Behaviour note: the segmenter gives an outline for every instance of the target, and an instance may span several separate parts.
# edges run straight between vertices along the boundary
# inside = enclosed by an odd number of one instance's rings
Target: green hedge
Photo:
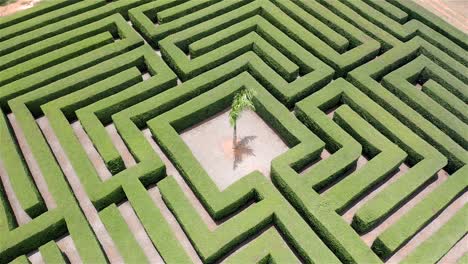
[[[323,195],[324,199],[329,199],[331,207],[337,208],[337,212],[341,212],[366,194],[385,180],[391,175],[406,158],[407,154],[396,145],[392,143],[347,106],[343,106],[336,110],[334,117],[334,121],[361,143],[363,147],[362,154],[370,159],[363,168],[359,169],[342,180],[333,186],[333,188]]]
[[[439,214],[456,199],[461,195],[468,190],[468,180],[466,176],[467,175],[468,167],[465,166],[452,175],[443,183],[439,186],[408,212],[395,223],[381,234],[377,238],[373,245],[376,251],[382,256],[387,257],[403,246],[408,241],[420,230],[432,221]]]
[[[150,154],[152,150],[148,143],[139,132],[139,127],[143,127],[146,121],[199,94],[203,93],[222,82],[227,78],[237,76],[232,80],[219,87],[219,91],[208,92],[203,98],[197,97],[191,105],[196,105],[196,109],[186,104],[182,105],[178,111],[173,111],[171,118],[175,127],[179,130],[213,114],[229,105],[229,100],[223,99],[216,99],[213,95],[225,97],[232,93],[225,90],[239,87],[239,80],[245,81],[251,78],[247,73],[237,75],[239,70],[243,69],[242,63],[235,64],[237,69],[232,67],[232,63],[221,66],[212,71],[203,74],[182,84],[180,89],[171,89],[125,110],[113,116],[114,122],[126,144],[136,157],[143,157]],[[227,201],[221,201],[217,198],[207,198],[211,197],[217,197],[217,188],[212,181],[205,175],[205,179],[198,177],[187,182],[199,196],[202,202],[209,203],[204,205],[216,220],[234,211],[247,201],[252,198],[252,194],[248,192],[236,198],[230,195],[226,197]],[[291,147],[298,143],[298,137],[290,132],[292,125],[307,134],[312,135],[299,123],[284,125],[285,120],[290,120],[291,114],[284,108],[275,106],[275,98],[269,95],[265,99],[256,101],[257,110],[266,121],[276,129]],[[339,244],[346,239],[355,249],[357,244],[361,245],[356,250],[352,249],[350,254],[361,254],[354,259],[365,259],[374,261],[378,260],[345,223],[336,214],[332,217],[334,226],[338,225],[343,227],[340,231],[339,240],[335,245],[339,255],[343,255],[343,247]],[[176,159],[171,155],[171,150],[183,149],[187,151],[186,146],[182,145],[168,147],[164,145],[168,143],[175,144],[174,140],[177,136],[164,124],[163,115],[148,123],[157,140],[172,160]],[[183,173],[187,177],[203,174],[197,162],[191,159],[185,159],[178,159],[176,165],[181,171],[191,169]],[[190,115],[194,112],[203,113],[198,116]],[[209,109],[202,106],[211,102]],[[200,187],[209,191],[197,191]],[[308,158],[297,163],[305,163]],[[278,120],[278,115],[284,116]]]
[[[106,32],[107,33],[102,33],[90,38],[74,43],[74,45],[65,47],[48,53],[29,60],[25,62],[21,63],[2,71],[0,74],[1,81],[0,86],[6,83],[17,80],[21,78],[26,77],[34,73],[48,68],[59,62],[65,61],[83,54],[110,43],[112,43],[112,35]]]
[[[38,104],[44,113],[66,153],[91,200],[98,209],[103,208],[114,202],[122,200],[125,195],[122,188],[123,184],[131,179],[138,179],[146,185],[154,183],[164,175],[164,164],[158,159],[153,159],[154,154],[141,160],[137,160],[138,164],[134,167],[126,169],[120,156],[113,145],[110,151],[103,147],[106,140],[110,140],[104,129],[103,124],[97,117],[105,118],[96,111],[106,111],[107,119],[110,120],[110,115],[126,105],[114,105],[116,99],[120,100],[127,99],[131,93],[137,101],[161,90],[172,78],[166,75],[167,68],[157,66],[151,70],[158,78],[154,78],[142,83],[141,72],[135,68],[152,68],[158,61],[155,54],[147,47],[142,47],[76,74],[42,89],[36,93],[35,97],[29,96],[28,101],[31,108]],[[82,121],[91,139],[104,159],[110,171],[114,173],[113,177],[104,183],[99,177],[94,167],[81,146],[68,122],[74,121],[78,117]],[[108,78],[93,84],[90,80],[98,81],[103,76],[108,76]],[[67,90],[67,95],[63,96],[56,100],[54,96],[62,94]],[[83,80],[87,80],[84,86],[77,85]],[[116,158],[109,158],[116,152]],[[105,131],[102,135],[95,132]],[[42,106],[43,101],[50,101]],[[114,164],[121,164],[117,168]]]
[[[296,173],[308,163],[303,161],[307,154],[299,155],[300,150],[277,159],[272,164],[273,180],[286,197],[299,209],[316,228],[325,240],[337,247],[341,247],[343,258],[350,260],[359,254],[353,254],[348,251],[360,249],[349,244],[358,244],[351,239],[361,239],[355,234],[344,233],[340,235],[330,230],[348,230],[346,224],[335,215],[338,219],[333,221],[332,211],[325,214],[323,207],[340,211],[345,208],[357,198],[366,194],[366,189],[385,180],[387,175],[404,160],[412,166],[405,176],[397,180],[366,203],[357,211],[352,224],[357,231],[362,232],[370,229],[387,217],[396,208],[403,203],[429,181],[433,179],[433,175],[446,164],[445,158],[428,144],[418,137],[389,113],[347,82],[339,79],[296,105],[295,113],[307,126],[324,140],[332,154],[328,159],[319,163],[304,175],[300,176]],[[342,132],[338,128],[323,112],[341,103],[346,104],[335,111],[335,121],[363,145],[363,151],[372,158],[363,169],[354,172],[362,175],[353,179],[353,174],[349,175],[341,182],[334,186],[320,199],[309,189],[318,185],[322,189],[321,179],[326,176],[335,177],[344,172],[342,154],[353,142]],[[378,165],[379,155],[389,155],[395,159],[393,163],[384,162],[384,165]],[[360,178],[365,177],[367,172],[370,177],[376,177],[374,181],[359,182]],[[319,144],[313,148],[316,158],[324,147]],[[356,160],[361,153],[361,149],[357,147],[357,155],[351,156],[350,163]],[[365,126],[365,120],[378,130]],[[381,137],[390,138],[391,143]],[[365,119],[358,118],[355,113],[360,115]],[[281,168],[289,164],[291,168]],[[382,144],[378,149],[375,144]],[[379,148],[391,150],[386,152]],[[310,140],[303,142],[314,142]]]
[[[99,216],[104,224],[107,231],[116,245],[119,252],[122,256],[123,260],[127,263],[147,263],[148,261],[142,249],[139,245],[124,219],[123,218],[115,204],[113,204],[99,212]]]
[[[459,98],[452,94],[454,92],[450,91],[442,86],[437,82],[432,80],[428,80],[430,81],[425,82],[422,88],[422,91],[453,114],[454,115],[461,120],[466,123],[468,123],[468,112],[467,106],[464,100],[468,99],[468,97],[463,97],[459,99]]]
[[[434,61],[448,72],[463,81],[467,77],[462,77],[466,67],[457,62],[429,43],[419,38],[415,38],[410,41],[386,53],[378,59],[372,62],[362,66],[348,74],[348,80],[364,92],[371,98],[387,109],[402,122],[409,127],[424,139],[433,145],[448,158],[448,172],[454,172],[468,162],[464,145],[460,145],[441,130],[428,120],[419,115],[416,110],[402,101],[390,91],[383,87],[379,82],[389,73],[415,59],[419,56],[423,55]]]
[[[12,209],[6,196],[3,186],[0,186],[0,231],[5,233],[10,230],[16,227],[17,225],[16,220],[13,214]]]
[[[325,24],[301,9],[296,4],[282,1],[265,2],[235,1],[226,2],[213,4],[193,14],[189,14],[182,19],[178,19],[167,21],[158,21],[153,12],[159,11],[163,13],[166,7],[159,3],[147,4],[130,11],[130,16],[134,25],[146,38],[151,40],[154,47],[160,47],[163,51],[163,39],[168,35],[184,53],[188,52],[187,44],[216,31],[220,31],[238,23],[242,20],[253,18],[260,21],[265,20],[288,34],[281,39],[291,38],[307,50],[327,63],[335,69],[338,76],[362,63],[375,57],[380,47],[378,42],[371,39],[361,31],[336,15],[313,3],[296,3],[309,12],[317,12],[313,10],[321,9],[320,13],[329,23],[333,23],[333,28],[351,39],[352,45],[358,47],[351,51],[345,52],[348,45],[346,40],[331,30]],[[174,8],[179,12],[189,12],[194,7],[189,4],[182,4]],[[161,24],[158,28],[153,28],[153,23],[157,21]],[[170,57],[181,56],[171,51]],[[222,10],[224,14],[212,19],[214,15],[219,15]],[[287,15],[299,20],[299,23],[291,19]],[[191,26],[191,30],[181,31]],[[188,71],[181,70],[186,75]],[[238,8],[232,12],[232,8]],[[313,35],[318,34],[320,38]],[[281,49],[280,45],[275,47]],[[261,33],[254,28],[256,32]]]
[[[17,142],[12,129],[8,122],[7,116],[0,109],[0,144],[3,148],[0,148],[0,156],[1,162],[5,171],[5,176],[9,177],[11,185],[22,208],[29,216],[34,217],[39,215],[47,210],[46,206],[35,185],[19,148],[15,143]],[[6,195],[4,197],[3,186],[2,189],[2,201],[5,197],[6,204],[2,204],[5,213],[2,217],[2,222],[1,226],[9,230],[16,226],[16,222],[9,208],[8,201]]]
[[[466,237],[467,229],[466,220],[468,216],[468,206],[465,206],[461,209],[446,223],[428,239],[423,242],[418,248],[410,253],[401,263],[436,263],[459,241],[464,237]]]
[[[402,101],[413,108],[425,118],[445,132],[448,136],[462,146],[468,146],[468,136],[466,132],[468,129],[468,125],[464,123],[442,106],[435,102],[428,96],[416,89],[413,84],[411,78],[415,78],[419,75],[423,75],[423,79],[435,79],[442,83],[449,83],[444,87],[460,87],[459,90],[468,90],[468,86],[461,81],[457,80],[454,76],[442,69],[425,57],[421,56],[385,76],[382,80],[382,85],[397,96]]]
[[[62,254],[62,253],[57,245],[55,241],[51,241],[38,248],[44,262],[47,263],[66,263],[65,257]]]
[[[21,255],[23,256],[18,257],[11,262],[9,263],[16,264],[29,264],[31,263],[27,257],[26,255]]]
[[[113,15],[115,16],[127,18],[127,14],[128,10],[146,1],[147,0],[135,0],[117,1],[107,4],[106,1],[100,0],[99,1],[87,2],[87,1],[80,4],[88,5],[105,4],[104,6],[71,17],[51,24],[48,24],[40,28],[30,31],[25,34],[20,35],[7,39],[4,41],[0,42],[0,56],[10,53],[24,47],[57,35],[86,25]],[[60,9],[55,12],[60,14]],[[34,22],[34,19],[30,21]],[[26,23],[30,23],[27,20]]]
[[[106,98],[102,100],[98,100],[77,110],[77,116],[83,127],[86,131],[112,173],[118,173],[124,169],[123,161],[109,137],[104,126],[112,122],[111,116],[115,113],[157,94],[175,85],[175,76],[148,47],[143,47],[129,55],[135,62],[137,67],[146,68],[151,72],[154,77]],[[153,155],[141,156],[135,155],[134,151],[130,148],[131,152],[136,158],[137,162],[145,160],[152,160]],[[125,56],[120,59],[120,62],[125,62],[129,60],[129,56]],[[124,133],[122,128],[118,127],[119,133]]]
[[[54,10],[62,8],[62,7],[76,3],[76,1],[60,0],[43,0],[38,4],[33,8],[25,10],[16,13],[11,15],[0,18],[0,29],[8,27],[27,20],[31,19],[35,17],[40,16]]]
[[[185,231],[193,242],[197,251],[204,261],[210,262],[214,261],[244,240],[256,233],[268,225],[274,224],[299,253],[307,261],[317,261],[334,262],[338,261],[334,256],[318,238],[311,229],[294,223],[303,221],[297,213],[280,198],[279,193],[267,183],[265,178],[257,173],[250,174],[221,192],[215,184],[192,155],[189,149],[178,136],[177,132],[197,123],[228,107],[236,91],[245,86],[253,87],[257,92],[254,102],[258,113],[266,122],[279,130],[281,135],[288,136],[288,131],[277,122],[291,116],[290,112],[282,106],[247,74],[243,74],[175,108],[168,112],[149,121],[148,125],[157,141],[180,172],[210,214],[215,219],[221,219],[236,211],[245,203],[253,199],[256,203],[219,227],[214,232],[201,227],[205,225],[186,199],[174,180],[170,177],[165,179],[158,185],[164,200],[181,224]],[[311,241],[311,237],[317,237]]]
[[[100,82],[98,82],[94,85],[89,84],[86,88],[77,92],[73,92],[57,100],[52,100],[41,107],[56,135],[63,147],[68,157],[74,166],[74,169],[81,178],[90,198],[94,203],[100,199],[91,191],[100,185],[101,181],[87,155],[81,146],[69,124],[69,120],[74,120],[74,111],[78,108],[84,106],[109,95],[113,93],[118,92],[141,81],[141,73],[134,68],[130,68]],[[102,71],[107,74],[111,74],[116,70],[109,67],[101,67]],[[93,69],[88,72],[98,77],[102,74]],[[111,65],[118,69],[123,66],[110,62],[107,66]],[[129,63],[128,58],[122,58],[124,63]],[[61,83],[55,87],[65,87]],[[86,74],[79,74],[85,78]],[[51,91],[43,91],[46,93]],[[113,182],[117,181],[113,178]],[[102,188],[97,188],[102,191]]]
[[[51,10],[44,15],[35,17],[18,23],[16,23],[12,26],[6,28],[0,29],[0,42],[3,41],[8,40],[25,33],[30,32],[53,23],[61,21],[81,13],[85,13],[91,10],[98,8],[106,4],[105,0],[99,0],[97,1],[85,1],[77,2],[73,4],[67,6],[63,5],[60,9],[55,10]],[[1,20],[0,19],[0,24],[3,24]]]
[[[390,3],[394,5],[399,8],[413,18],[418,20],[430,27],[434,29],[434,31],[444,35],[462,48],[466,51],[468,45],[468,41],[466,38],[466,34],[459,30],[442,19],[436,15],[415,3],[403,0],[390,0]]]
[[[49,68],[44,72],[38,72],[2,86],[0,93],[0,107],[8,109],[6,105],[7,100],[36,89],[40,87],[61,79],[69,75],[90,67],[126,51],[142,44],[143,42],[131,28],[118,14],[110,18],[109,18],[119,29],[119,33],[123,40],[121,41],[109,44],[80,56],[53,66]]]
[[[124,185],[124,190],[126,195],[139,219],[145,228],[145,230],[158,252],[166,263],[192,263],[189,257],[182,247],[180,243],[176,238],[171,228],[158,207],[156,207],[152,199],[142,184],[136,181],[127,181]]]
[[[17,256],[28,253],[51,240],[52,239],[57,238],[66,233],[67,229],[65,221],[62,217],[60,210],[55,209],[37,217],[28,224],[17,228],[1,237],[0,240],[0,260],[2,263],[9,262]]]
[[[36,122],[37,118],[45,115],[92,202],[101,214],[125,260],[138,262],[145,261],[144,253],[133,254],[126,242],[138,247],[113,203],[129,200],[158,251],[166,262],[185,263],[191,261],[145,188],[156,183],[167,205],[178,220],[204,262],[214,262],[249,239],[255,238],[244,250],[227,261],[290,262],[297,256],[304,262],[340,262],[377,263],[381,261],[362,241],[356,231],[365,232],[377,225],[435,178],[435,174],[442,168],[452,173],[448,180],[379,236],[371,249],[384,258],[394,253],[462,193],[466,191],[466,120],[468,47],[466,35],[411,2],[401,0],[379,1],[274,0],[268,1],[237,0],[229,1],[205,0],[187,2],[174,0],[70,1],[59,0],[41,4],[34,8],[0,20],[0,158],[21,206],[34,220],[18,228],[4,190],[0,187],[0,262],[28,262],[25,255],[38,248],[47,261],[62,262],[63,258],[54,240],[67,233],[72,237],[83,262],[106,262],[106,257],[79,207],[62,171]],[[290,149],[272,162],[272,180],[277,189],[256,171],[220,192],[177,133],[198,123],[228,107],[235,93],[246,85],[259,91],[254,101],[259,116],[278,132]],[[166,176],[165,165],[141,132],[147,126],[213,219],[223,220],[249,202],[253,204],[212,231],[208,230],[174,179]],[[465,208],[405,260],[436,262],[467,232],[461,222],[466,213]],[[57,206],[48,209],[35,186],[6,116],[11,113],[16,118]],[[114,177],[103,183],[69,125],[79,120]],[[388,177],[403,162],[410,166],[409,171],[360,208],[349,227],[339,215]],[[105,130],[112,122],[136,161],[136,166],[127,168]],[[298,173],[327,149],[332,155],[304,174]],[[342,178],[362,154],[370,159],[366,166]],[[163,59],[156,55],[135,30],[162,53]],[[322,112],[338,105],[333,121]],[[422,92],[415,90],[412,84],[425,81]],[[150,80],[142,81],[141,73],[149,71]],[[317,193],[330,186],[324,194]],[[184,82],[177,86],[178,77]]]
[[[258,237],[247,245],[243,250],[224,259],[225,263],[233,264],[240,263],[271,263],[269,262],[278,263],[300,263],[300,261],[291,250],[278,232],[278,231],[271,227],[265,231]]]
[[[23,234],[16,233],[21,227],[9,233],[5,241],[1,241],[0,246],[9,248],[1,251],[5,254],[2,258],[9,259],[14,254],[25,253],[62,234],[68,230],[73,239],[83,261],[94,261],[105,258],[100,250],[95,237],[75,201],[72,193],[65,181],[64,176],[57,164],[33,117],[41,115],[41,106],[48,101],[54,102],[53,99],[70,93],[75,96],[62,97],[65,115],[62,114],[63,120],[69,128],[67,117],[73,119],[73,107],[80,107],[92,98],[88,96],[95,94],[96,100],[135,83],[142,78],[140,71],[133,69],[126,72],[124,70],[143,62],[140,51],[135,49],[135,52],[126,54],[113,60],[108,61],[79,73],[79,77],[73,75],[59,81],[18,97],[9,101],[11,109],[24,133],[33,154],[42,172],[48,185],[49,190],[59,206],[56,210],[60,212],[58,217],[60,221],[67,221],[67,226],[60,224],[60,232],[42,231],[56,228],[49,221],[42,226],[34,224],[24,226],[29,232],[40,232],[38,236],[30,236],[31,233]],[[128,179],[129,175],[140,178],[143,183],[148,184],[157,180],[154,175],[161,175],[161,168],[149,162],[124,172],[121,176],[117,175],[96,194],[95,205],[99,208],[123,198],[121,183],[122,179]],[[52,113],[52,108],[44,107],[44,113],[51,115],[49,120],[59,139],[66,140],[62,133],[70,130],[62,130],[57,128],[57,120],[60,120],[60,116]],[[117,74],[123,71],[123,75],[118,75],[114,79],[110,78],[103,80],[104,84],[111,84],[112,89],[103,92],[92,86],[92,82],[97,82],[103,77]],[[73,91],[85,88],[91,86],[91,93],[83,93],[83,101],[79,101]],[[81,154],[74,149],[64,147],[70,159]],[[81,179],[86,184],[91,175],[80,173]],[[41,218],[48,219],[51,214],[49,210],[34,220]],[[80,165],[74,168],[79,170],[90,163],[83,163],[80,157]],[[65,142],[62,146],[72,147]],[[17,240],[11,240],[12,236],[16,236]],[[17,160],[19,157],[12,156]],[[128,59],[133,57],[133,61]],[[90,193],[92,198],[94,193]]]

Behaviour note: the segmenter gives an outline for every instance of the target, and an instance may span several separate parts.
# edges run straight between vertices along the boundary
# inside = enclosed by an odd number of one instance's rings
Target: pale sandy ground
[[[19,0],[15,2],[4,6],[0,6],[0,17],[2,16],[6,16],[14,13],[18,11],[30,8],[37,4],[37,3],[41,1],[42,0]]]
[[[458,28],[466,33],[468,32],[468,0],[412,0],[440,17],[449,23]]]
[[[225,110],[190,129],[181,133],[181,137],[191,150],[194,155],[219,188],[223,190],[246,175],[256,170],[260,171],[263,175],[269,178],[271,161],[277,156],[287,151],[288,148],[275,132],[255,113],[251,111],[244,112],[239,118],[238,125],[236,149],[233,148],[233,130],[230,125],[228,116],[229,112]]]

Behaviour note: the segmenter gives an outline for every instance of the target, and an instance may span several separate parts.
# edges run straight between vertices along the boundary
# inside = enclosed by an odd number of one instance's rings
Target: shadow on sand
[[[233,149],[234,154],[233,169],[235,170],[244,159],[245,157],[254,156],[255,156],[254,150],[248,144],[255,140],[256,136],[246,136],[240,139],[236,144]]]

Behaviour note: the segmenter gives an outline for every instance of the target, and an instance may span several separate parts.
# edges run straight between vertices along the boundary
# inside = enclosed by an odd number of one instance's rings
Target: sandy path
[[[6,16],[12,14],[21,10],[27,9],[32,7],[41,1],[42,0],[19,0],[15,2],[4,6],[0,6],[0,17],[2,16]]]
[[[447,22],[461,30],[466,33],[468,33],[468,0],[413,0],[418,4],[422,6],[431,12],[435,14]]]
[[[74,193],[83,212],[107,256],[110,263],[124,263],[123,259],[101,220],[96,209],[95,208],[87,195],[85,190],[80,181],[68,157],[60,144],[58,139],[55,134],[46,117],[43,117],[36,120],[46,139],[68,181],[73,192]]]

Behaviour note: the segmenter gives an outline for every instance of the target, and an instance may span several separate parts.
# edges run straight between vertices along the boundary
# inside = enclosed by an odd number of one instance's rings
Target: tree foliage
[[[250,88],[244,88],[235,95],[232,103],[231,110],[229,114],[229,121],[231,125],[231,126],[236,127],[236,124],[238,119],[244,110],[251,110],[255,111],[255,107],[252,100],[255,94],[254,90]]]

